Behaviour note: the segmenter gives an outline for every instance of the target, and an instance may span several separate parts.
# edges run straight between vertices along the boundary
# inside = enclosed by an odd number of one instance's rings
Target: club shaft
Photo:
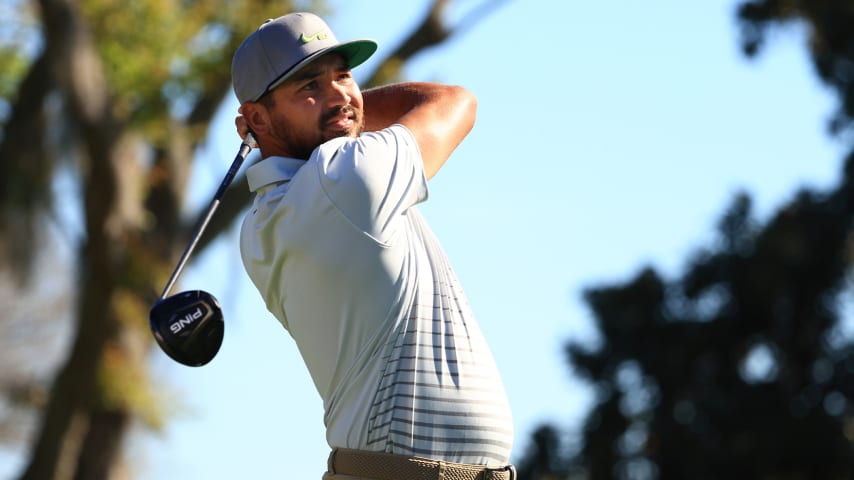
[[[220,199],[215,198],[211,203],[208,208],[204,218],[197,228],[190,242],[185,249],[178,263],[164,289],[160,296],[160,301],[166,298],[176,282],[198,243],[202,234],[207,227],[213,215],[220,203]]]
[[[245,138],[231,166],[223,179],[208,208],[203,219],[196,228],[190,241],[184,251],[170,278],[160,296],[160,300],[165,299],[174,286],[198,243],[201,237],[211,220],[220,203],[222,198],[239,170],[242,164],[255,142],[250,132]]]

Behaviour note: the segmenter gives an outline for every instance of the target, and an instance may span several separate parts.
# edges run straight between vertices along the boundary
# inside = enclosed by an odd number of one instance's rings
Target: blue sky
[[[501,369],[514,413],[516,458],[525,450],[531,431],[542,422],[553,422],[570,432],[583,418],[592,398],[587,388],[571,375],[561,348],[571,339],[595,345],[597,337],[580,294],[585,288],[625,280],[643,266],[652,265],[668,276],[678,275],[689,253],[712,242],[714,224],[736,191],[747,190],[753,195],[760,218],[764,218],[802,186],[825,188],[836,182],[844,148],[826,135],[825,126],[836,100],[816,80],[805,49],[805,31],[796,27],[773,37],[768,49],[755,61],[747,61],[738,50],[735,1],[578,1],[518,0],[509,2],[478,24],[458,26],[461,34],[444,46],[417,57],[406,69],[407,78],[465,85],[479,97],[479,113],[475,129],[430,184],[430,200],[421,208],[449,254]],[[321,403],[290,337],[268,312],[241,268],[235,232],[192,260],[180,287],[209,290],[223,302],[227,325],[224,346],[213,363],[201,368],[185,368],[156,353],[153,367],[174,402],[174,420],[162,434],[136,434],[127,450],[140,478],[320,478],[328,451],[323,432]],[[335,13],[327,18],[341,40],[368,36],[381,42],[377,56],[355,71],[365,73],[389,52],[420,16],[427,1],[329,1]],[[192,197],[196,205],[206,204],[234,157],[239,141],[232,128],[236,102],[224,106],[196,169]],[[455,19],[479,2],[461,1]]]
[[[736,191],[747,190],[754,196],[758,215],[763,219],[802,186],[825,188],[835,183],[844,149],[824,131],[835,100],[814,78],[805,48],[805,31],[796,27],[774,36],[769,48],[755,61],[744,59],[738,48],[733,2],[636,1],[564,2],[514,0],[479,23],[459,26],[461,34],[448,44],[416,58],[405,71],[409,79],[461,84],[480,98],[476,128],[431,183],[431,197],[422,209],[450,256],[501,368],[514,412],[517,456],[524,451],[531,431],[542,422],[553,422],[570,432],[583,419],[592,399],[588,389],[570,374],[561,349],[570,338],[595,345],[597,336],[580,295],[584,288],[624,280],[648,264],[670,277],[679,273],[689,253],[712,242],[714,224]],[[131,460],[152,478],[256,478],[287,473],[290,478],[320,478],[328,451],[323,432],[321,404],[290,338],[267,311],[242,272],[234,234],[194,260],[182,286],[210,290],[224,303],[227,322],[226,340],[218,357],[208,366],[191,370],[160,358],[154,363],[182,406],[169,429],[155,438],[136,438]],[[378,56],[360,69],[366,71],[391,50],[424,9],[427,2],[365,1],[358,4],[331,1],[336,13],[328,19],[340,40],[368,36],[381,42]],[[226,105],[196,175],[198,202],[204,203],[232,159],[238,142],[231,126],[235,105]]]

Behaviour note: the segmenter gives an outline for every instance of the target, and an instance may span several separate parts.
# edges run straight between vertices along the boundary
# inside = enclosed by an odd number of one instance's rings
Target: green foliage
[[[849,406],[854,398],[854,337],[840,335],[839,293],[846,284],[850,255],[849,238],[854,218],[854,179],[847,175],[839,188],[826,194],[804,191],[761,229],[751,220],[748,197],[738,197],[719,225],[720,240],[714,248],[699,254],[680,280],[666,282],[652,269],[645,270],[625,284],[591,289],[586,296],[605,339],[602,349],[590,353],[574,343],[566,349],[577,371],[598,385],[599,403],[585,426],[583,461],[594,478],[609,478],[615,471],[620,478],[850,478],[854,470],[849,424],[854,416]]]
[[[752,56],[760,52],[765,43],[769,30],[782,28],[796,23],[807,24],[810,36],[808,45],[816,72],[821,80],[838,94],[840,101],[839,109],[830,122],[830,132],[854,134],[854,69],[851,64],[854,53],[852,46],[852,26],[854,26],[854,3],[850,0],[827,0],[823,1],[803,0],[756,0],[741,2],[737,12],[740,23],[742,48],[747,55]]]
[[[28,69],[30,62],[29,58],[22,54],[19,48],[15,46],[2,46],[0,49],[0,97],[7,99],[11,97],[16,91],[19,82]]]
[[[26,2],[18,1],[11,1],[0,4],[0,97],[8,102],[14,101],[19,83],[29,68],[34,54],[38,50],[40,42],[39,24],[33,17],[33,13]]]
[[[566,349],[572,368],[596,388],[598,403],[583,427],[584,445],[574,459],[555,465],[543,461],[568,456],[564,447],[554,440],[534,439],[538,448],[519,464],[541,475],[583,467],[590,478],[850,478],[854,472],[854,439],[850,427],[854,419],[854,336],[845,333],[841,319],[842,295],[849,283],[854,222],[854,154],[850,155],[839,187],[825,193],[803,190],[765,226],[752,219],[749,196],[738,195],[719,223],[716,245],[697,254],[681,277],[669,282],[648,267],[624,283],[590,288],[585,295],[603,338],[601,347],[593,351],[573,342]]]
[[[583,428],[583,448],[573,451],[552,438],[534,438],[535,449],[521,462],[538,480],[567,471],[566,464],[555,466],[544,460],[576,455],[565,463],[583,468],[585,478],[681,479],[686,478],[853,478],[854,466],[854,339],[843,315],[849,305],[854,225],[854,150],[849,154],[838,186],[825,192],[802,190],[766,224],[760,225],[752,218],[749,196],[738,196],[718,224],[718,240],[714,246],[696,254],[682,275],[674,280],[663,279],[653,268],[646,268],[624,283],[590,288],[584,295],[602,335],[601,347],[593,351],[573,342],[565,348],[572,368],[595,387],[598,402]],[[738,10],[742,46],[748,57],[759,53],[770,29],[797,23],[806,24],[810,35],[808,45],[818,77],[838,94],[839,108],[830,125],[833,133],[854,132],[854,0],[743,0]]]
[[[204,2],[171,0],[86,0],[82,6],[91,28],[115,97],[115,113],[135,128],[142,130],[158,143],[163,142],[170,123],[175,120],[184,121],[201,102],[219,101],[228,91],[222,87],[230,81],[231,56],[238,43],[261,23],[259,19],[278,16],[290,11],[291,3],[253,0]]]

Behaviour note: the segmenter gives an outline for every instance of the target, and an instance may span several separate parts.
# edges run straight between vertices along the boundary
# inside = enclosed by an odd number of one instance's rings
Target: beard
[[[294,121],[283,116],[275,120],[272,125],[274,134],[288,146],[289,153],[296,158],[308,159],[315,148],[332,139],[347,136],[355,138],[364,130],[364,114],[362,109],[347,105],[330,109],[320,116],[316,130],[308,132],[304,129],[295,128]],[[327,123],[332,119],[341,115],[347,115],[352,121],[346,129],[330,129]]]

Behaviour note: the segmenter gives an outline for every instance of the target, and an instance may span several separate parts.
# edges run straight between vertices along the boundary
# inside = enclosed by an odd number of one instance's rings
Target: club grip
[[[221,200],[227,189],[230,185],[246,157],[253,148],[258,146],[254,136],[251,131],[248,132],[240,146],[239,150],[231,166],[222,181],[217,191],[214,196],[214,200]]]

